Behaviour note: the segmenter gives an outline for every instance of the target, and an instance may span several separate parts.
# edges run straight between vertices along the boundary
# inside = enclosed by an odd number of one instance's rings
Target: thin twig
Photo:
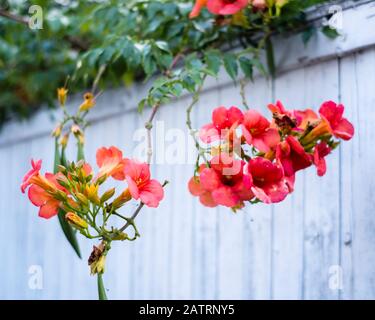
[[[241,79],[240,82],[240,94],[242,99],[242,103],[247,110],[249,110],[250,109],[248,104],[247,101],[245,90],[245,88],[248,82],[246,79]]]
[[[152,144],[152,133],[153,121],[156,115],[156,114],[160,107],[161,103],[159,102],[152,107],[152,110],[150,116],[145,124],[145,128],[147,131],[147,159],[146,161],[149,166],[152,160],[153,151]],[[132,221],[136,218],[139,213],[144,206],[144,202],[140,202],[136,210],[123,227],[118,230],[123,231],[130,226]],[[171,71],[182,57],[185,55],[181,52],[176,55],[168,68],[164,73],[165,76],[170,77],[171,75]],[[163,187],[168,183],[169,182],[164,182]]]
[[[91,91],[94,96],[99,82],[103,74],[104,73],[107,66],[108,65],[104,64],[102,65],[101,65],[97,74],[94,80]]]
[[[77,49],[81,51],[87,51],[89,48],[89,44],[85,42],[81,39],[77,37],[69,36],[64,37],[64,39],[68,41],[73,49]],[[26,26],[29,26],[29,19],[9,12],[3,9],[0,9],[0,17],[3,17]]]
[[[138,206],[134,212],[131,216],[130,218],[126,218],[127,220],[126,224],[118,230],[121,232],[122,232],[126,229],[131,225],[132,225],[135,219],[138,215],[141,210],[144,206],[145,204],[142,202],[140,202]],[[164,188],[169,182],[167,181],[165,181],[162,186]]]
[[[151,163],[153,151],[152,146],[152,136],[151,132],[153,125],[153,121],[158,110],[160,106],[160,103],[157,103],[153,106],[152,111],[148,120],[145,124],[145,127],[147,131],[147,158],[146,162],[150,165]]]
[[[131,225],[131,221],[135,221],[134,220],[137,216],[141,210],[144,206],[144,204],[142,201],[138,206],[137,208],[124,226],[119,229],[120,232],[122,232],[126,229]]]
[[[192,127],[191,114],[192,111],[194,106],[195,106],[199,99],[200,94],[203,88],[205,77],[204,75],[202,83],[199,87],[197,91],[194,93],[193,98],[190,104],[186,110],[186,124],[195,143],[195,146],[200,156],[204,159],[207,164],[209,162],[208,161],[205,155],[201,150],[200,144]]]
[[[21,16],[16,15],[9,12],[3,9],[0,9],[0,16],[4,17],[11,20],[25,25],[28,26],[29,23],[28,20]]]

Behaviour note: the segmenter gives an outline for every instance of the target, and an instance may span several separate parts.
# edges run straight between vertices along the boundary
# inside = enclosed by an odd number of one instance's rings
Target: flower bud
[[[96,184],[91,184],[86,186],[85,193],[88,199],[95,204],[99,205],[100,204],[100,200],[98,196],[98,190],[99,186]]]
[[[67,148],[66,147],[68,143],[69,137],[69,133],[67,133],[61,138],[60,143],[60,144],[63,148]]]
[[[55,198],[60,201],[65,201],[67,200],[67,196],[66,193],[60,190],[56,190],[55,194],[54,195]]]
[[[70,224],[80,230],[89,228],[87,222],[76,214],[72,212],[68,212],[67,214],[66,212],[65,218]]]
[[[82,132],[81,129],[77,124],[73,124],[71,127],[71,132],[76,136]]]
[[[121,193],[119,197],[118,197],[113,201],[111,206],[112,206],[114,210],[116,210],[121,207],[133,197],[131,195],[129,189],[126,189],[125,191]]]
[[[80,127],[76,124],[75,124],[71,126],[71,131],[74,135],[81,145],[83,145],[85,141],[84,134]]]
[[[60,171],[62,174],[66,174],[67,172],[67,171],[66,167],[62,165],[58,165],[57,168],[59,173]]]
[[[60,137],[62,131],[62,127],[61,124],[57,126],[52,132],[52,136],[57,138]]]
[[[97,180],[98,181],[96,181],[98,185],[100,185],[106,181],[107,177],[107,175],[105,174],[101,175]]]
[[[68,91],[66,88],[58,88],[57,91],[58,100],[61,106],[64,106],[65,105]]]
[[[100,203],[103,203],[110,199],[115,193],[115,188],[112,188],[108,190],[101,196],[100,201]]]
[[[80,160],[76,163],[76,167],[80,169],[81,168],[82,168],[85,163],[86,162],[82,159]]]
[[[84,101],[79,107],[79,111],[81,112],[90,110],[91,108],[95,106],[95,100],[93,94],[89,92],[84,95]]]
[[[89,202],[85,195],[82,195],[84,194],[78,192],[78,193],[75,194],[77,198],[81,203],[82,204],[85,206],[88,206],[89,204]]]
[[[129,238],[127,233],[122,232],[117,230],[115,233],[115,234],[112,238],[113,240],[117,240],[122,241],[127,240]]]

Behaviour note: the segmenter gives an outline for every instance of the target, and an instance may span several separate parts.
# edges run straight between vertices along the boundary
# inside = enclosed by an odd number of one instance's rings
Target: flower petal
[[[136,200],[140,199],[139,198],[139,190],[137,185],[135,181],[130,176],[126,176],[126,180],[128,184],[128,187],[132,197]]]
[[[204,125],[199,131],[199,137],[202,142],[206,143],[210,143],[212,142],[220,139],[220,134],[217,128],[211,123],[210,124]]]
[[[212,197],[212,194],[209,192],[205,192],[200,195],[199,199],[202,204],[207,207],[211,207],[212,208],[217,206],[218,205],[214,200]]]
[[[345,118],[342,118],[336,126],[333,132],[335,136],[344,140],[349,140],[353,137],[354,133],[354,128],[352,124]]]
[[[59,207],[59,203],[57,200],[53,199],[52,199],[48,201],[43,205],[41,206],[39,212],[39,216],[43,218],[48,219],[56,215],[57,215]]]
[[[206,6],[207,0],[196,0],[196,1],[192,10],[189,15],[190,20],[191,19],[196,17],[199,16],[200,13],[203,7]]]
[[[195,196],[199,196],[203,194],[205,192],[200,183],[200,181],[199,177],[195,176],[194,178],[194,176],[189,180],[188,187],[188,188],[191,194]]]
[[[214,169],[210,168],[204,168],[200,174],[200,182],[203,189],[207,191],[212,191],[219,187],[221,184],[218,174],[216,173]]]
[[[158,207],[160,201],[163,199],[164,195],[164,191],[162,186],[157,180],[151,179],[148,183],[141,188],[140,193],[140,198],[143,203],[149,207],[154,207],[152,208]]]
[[[235,207],[239,202],[239,198],[233,191],[230,187],[226,186],[222,186],[222,187],[216,189],[211,193],[213,199],[217,204],[222,205],[228,207]]]
[[[29,188],[28,192],[28,196],[30,200],[34,205],[39,207],[43,205],[49,200],[51,199],[51,196],[44,190],[40,187],[35,185],[33,185]]]

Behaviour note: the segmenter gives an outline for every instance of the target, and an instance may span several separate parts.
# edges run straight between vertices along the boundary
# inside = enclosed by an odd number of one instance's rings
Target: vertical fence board
[[[283,202],[274,206],[273,224],[273,266],[272,270],[273,284],[272,286],[274,299],[298,299],[302,298],[303,258],[303,211],[304,171],[299,171],[296,175],[295,188],[294,192]],[[303,88],[305,74],[304,69],[297,69],[282,75],[275,80],[275,97],[281,101],[287,109],[293,109],[304,108],[306,104]],[[307,170],[315,170],[311,168]]]
[[[339,197],[339,153],[335,152],[327,160],[327,173],[324,177],[320,178],[316,175],[316,171],[312,168],[306,171],[305,179],[304,213],[304,235],[305,241],[304,256],[304,298],[309,299],[334,299],[338,297],[338,291],[330,289],[329,284],[331,268],[339,265],[339,212],[340,208]],[[305,91],[305,102],[315,109],[318,109],[323,101],[330,100],[337,101],[339,94],[338,71],[338,62],[334,60],[310,67],[305,68],[305,75],[304,86],[300,89]]]
[[[342,84],[342,100],[346,107],[345,116],[352,120],[356,130],[353,139],[348,143],[344,143],[340,146],[343,159],[341,171],[342,177],[342,212],[343,216],[342,227],[342,240],[341,244],[343,283],[342,297],[348,299],[352,298],[359,299],[374,299],[375,293],[375,276],[374,272],[375,254],[374,238],[375,220],[373,213],[375,205],[374,194],[374,170],[375,152],[371,149],[375,138],[374,124],[375,120],[375,103],[374,88],[375,78],[374,74],[375,66],[375,50],[369,50],[362,53],[357,53],[354,57],[345,58],[342,62],[341,80]]]
[[[193,244],[193,259],[194,263],[193,270],[193,298],[198,299],[216,299],[218,296],[218,266],[220,239],[219,240],[218,227],[219,213],[217,208],[206,208],[201,205],[198,198],[188,195],[193,203]],[[198,129],[203,125],[211,121],[211,114],[217,103],[217,90],[202,92],[200,99],[194,108],[191,116],[193,129]],[[190,175],[192,176],[194,172],[193,164],[190,168]]]
[[[243,228],[243,247],[244,255],[242,281],[243,299],[271,299],[272,277],[271,273],[272,255],[272,206],[261,204],[251,206],[247,206],[237,214],[244,215]],[[273,99],[272,85],[271,81],[263,78],[257,78],[254,82],[250,82],[245,88],[245,95],[249,107],[263,113],[267,113],[267,106]],[[261,246],[258,239],[262,239]]]

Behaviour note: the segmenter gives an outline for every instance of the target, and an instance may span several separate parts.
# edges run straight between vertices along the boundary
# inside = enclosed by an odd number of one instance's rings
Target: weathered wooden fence
[[[165,200],[157,210],[144,210],[137,219],[142,237],[132,243],[116,243],[108,259],[105,281],[109,297],[115,299],[279,299],[375,299],[375,152],[373,148],[375,137],[375,4],[371,2],[343,11],[344,35],[333,41],[316,35],[305,48],[299,35],[279,41],[275,48],[279,74],[275,80],[259,78],[247,86],[246,94],[251,106],[266,113],[266,104],[280,98],[288,107],[312,107],[317,109],[324,100],[331,99],[344,102],[346,115],[355,124],[356,132],[352,141],[343,144],[336,153],[328,157],[328,174],[320,179],[312,168],[298,176],[295,192],[283,203],[271,206],[258,204],[235,214],[226,209],[205,209],[187,191],[186,184],[194,169],[190,160],[194,148],[188,143],[185,125],[185,110],[191,98],[187,96],[162,108],[157,117],[155,149],[153,172],[160,180],[168,179],[171,183],[167,188]],[[20,192],[20,182],[29,165],[29,158],[43,158],[45,168],[51,168],[53,143],[49,135],[56,113],[44,111],[34,117],[30,123],[9,123],[0,134],[0,298],[39,299],[96,299],[96,279],[90,276],[86,260],[91,250],[92,243],[81,240],[84,261],[78,259],[66,242],[59,228],[57,219],[44,220],[37,217],[37,211]],[[142,128],[146,115],[140,116],[136,110],[136,103],[145,92],[146,87],[138,86],[129,90],[108,91],[101,97],[92,117],[93,124],[88,131],[86,153],[89,160],[94,161],[96,147],[115,145],[131,155],[138,143],[133,131]],[[242,105],[238,89],[223,75],[217,80],[210,80],[192,116],[196,127],[209,121],[211,110],[218,105]],[[164,152],[172,152],[173,144],[181,155],[177,164],[163,161]],[[42,288],[34,286],[33,277],[41,272]],[[179,133],[176,129],[184,130],[185,143],[178,139]]]

